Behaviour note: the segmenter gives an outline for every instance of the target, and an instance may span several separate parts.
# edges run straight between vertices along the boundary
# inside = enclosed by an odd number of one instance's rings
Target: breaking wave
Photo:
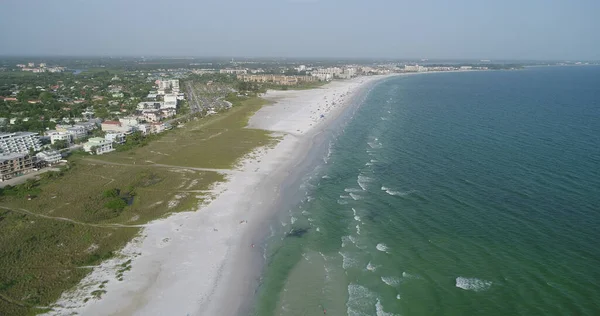
[[[466,290],[470,290],[478,292],[480,291],[484,291],[490,288],[493,282],[474,278],[457,277],[456,280],[456,287]]]
[[[385,252],[387,253],[389,249],[389,247],[383,243],[380,243],[376,245],[376,249],[380,251]]]

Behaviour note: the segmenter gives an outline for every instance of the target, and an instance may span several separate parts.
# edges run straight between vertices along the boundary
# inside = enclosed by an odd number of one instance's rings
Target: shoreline
[[[219,194],[215,199],[199,207],[196,211],[177,213],[166,218],[149,222],[140,235],[126,245],[115,258],[103,262],[81,281],[75,290],[65,292],[56,303],[56,307],[45,315],[57,315],[67,313],[79,313],[87,315],[177,314],[192,315],[236,315],[248,309],[258,285],[264,262],[264,242],[270,221],[284,199],[280,187],[286,183],[291,187],[303,174],[303,162],[316,143],[323,142],[319,137],[348,107],[360,91],[376,82],[395,75],[360,77],[344,81],[335,81],[317,89],[303,90],[269,91],[264,98],[275,102],[262,108],[250,118],[248,127],[268,130],[282,139],[272,148],[259,148],[240,161],[235,174],[229,175],[227,181],[218,184],[212,189]],[[102,298],[83,301],[84,293],[101,283],[105,286]],[[123,276],[123,281],[118,281],[115,271],[128,262],[130,269]]]

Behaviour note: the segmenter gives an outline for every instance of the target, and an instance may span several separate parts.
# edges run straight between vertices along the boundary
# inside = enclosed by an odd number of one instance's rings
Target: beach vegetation
[[[203,170],[203,168],[225,169],[234,167],[240,159],[259,146],[271,146],[277,141],[266,131],[246,128],[248,118],[267,101],[256,98],[237,99],[234,107],[220,114],[187,122],[183,128],[177,128],[149,142],[137,138],[138,145],[126,150],[98,156],[91,156],[75,152],[69,156],[69,167],[43,174],[37,179],[15,186],[0,188],[0,313],[8,315],[25,315],[39,311],[38,306],[50,306],[64,291],[74,287],[90,272],[90,268],[113,256],[140,232],[141,225],[172,213],[197,209],[207,195],[202,191],[207,191],[217,182],[225,181],[225,173]],[[123,281],[123,274],[131,269],[131,261],[127,261],[117,268],[117,280]],[[104,288],[93,292],[91,297],[100,297],[105,293]],[[179,203],[170,205],[174,199]]]

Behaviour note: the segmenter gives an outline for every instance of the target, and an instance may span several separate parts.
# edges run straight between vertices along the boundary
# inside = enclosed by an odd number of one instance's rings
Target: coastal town
[[[251,60],[246,59],[206,61],[182,59],[22,59],[0,59],[0,226],[5,234],[0,238],[4,246],[0,258],[0,310],[16,316],[51,310],[50,316],[75,312],[86,314],[91,302],[127,299],[139,290],[138,283],[125,281],[143,278],[148,257],[139,257],[140,253],[160,253],[161,266],[179,267],[185,255],[194,251],[183,251],[174,256],[163,255],[182,228],[190,241],[179,246],[215,251],[212,245],[234,245],[249,242],[244,233],[261,230],[259,217],[268,215],[275,207],[273,195],[281,185],[278,179],[303,177],[303,169],[294,170],[298,159],[314,146],[313,137],[339,116],[353,99],[376,82],[392,76],[434,72],[464,72],[497,69],[519,69],[520,65],[496,65],[488,63],[454,64],[427,64],[419,62],[358,62]],[[216,283],[226,252],[216,252],[210,258],[195,262],[188,272],[176,268],[195,284],[208,284],[199,291],[228,293],[227,281]],[[178,304],[166,308],[179,309],[195,299],[179,291],[173,291]],[[113,314],[121,304],[106,303],[90,314]],[[150,243],[142,246],[131,241],[142,235],[149,235]],[[182,276],[174,272],[173,277],[159,282],[180,282]],[[207,314],[217,315],[219,306],[216,300]],[[57,73],[46,69],[61,66]]]
[[[231,107],[232,103],[226,100],[240,94],[263,93],[268,89],[288,89],[307,87],[316,87],[332,80],[344,80],[362,76],[439,71],[487,70],[489,66],[429,66],[416,64],[384,64],[368,65],[350,64],[327,66],[296,64],[275,65],[233,60],[219,69],[197,67],[124,72],[120,69],[95,69],[91,71],[77,71],[66,76],[67,66],[49,65],[45,62],[16,64],[1,68],[0,75],[22,72],[36,74],[64,74],[52,82],[52,77],[45,77],[34,80],[30,77],[11,77],[14,81],[3,80],[0,95],[0,183],[27,174],[67,163],[66,157],[76,150],[92,155],[102,155],[124,148],[129,138],[137,138],[165,132],[177,126],[177,122],[192,116],[196,118],[213,114]],[[223,93],[210,99],[209,88],[219,86],[220,82],[226,82]],[[200,81],[200,93],[194,81]],[[13,179],[12,184],[19,183]]]

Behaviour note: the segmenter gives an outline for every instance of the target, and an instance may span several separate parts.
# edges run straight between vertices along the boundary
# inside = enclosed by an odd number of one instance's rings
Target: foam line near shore
[[[140,236],[128,244],[117,258],[104,262],[83,279],[77,289],[63,294],[55,309],[46,315],[61,315],[67,313],[76,313],[87,315],[238,315],[255,292],[260,274],[260,266],[264,263],[262,244],[263,232],[268,230],[269,220],[277,209],[275,205],[281,194],[280,185],[289,178],[291,169],[301,163],[317,135],[338,117],[362,89],[388,76],[373,76],[333,82],[317,89],[293,91],[269,91],[264,97],[275,102],[258,111],[249,121],[249,127],[269,130],[284,135],[281,141],[273,148],[259,148],[252,154],[256,157],[243,159],[238,167],[238,172],[230,174],[227,182],[217,184],[213,190],[221,193],[212,201],[195,212],[178,213],[148,224]],[[103,298],[84,302],[82,298],[89,294],[85,288],[105,281]],[[131,269],[123,277],[123,282],[116,279],[118,263],[131,258]]]

